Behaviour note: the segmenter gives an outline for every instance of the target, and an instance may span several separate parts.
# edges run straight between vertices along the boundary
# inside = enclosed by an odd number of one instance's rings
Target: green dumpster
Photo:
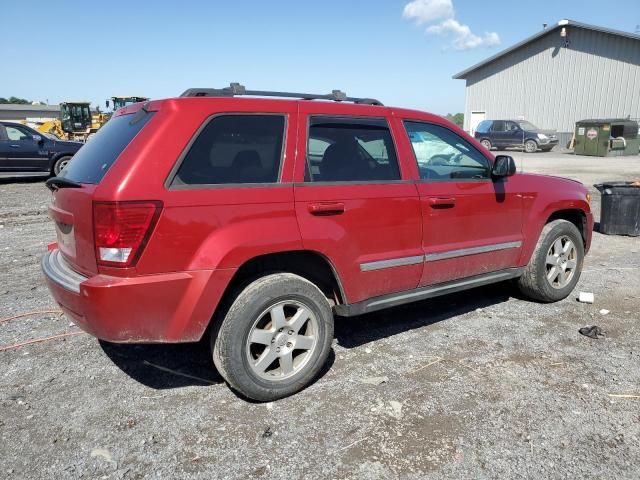
[[[579,155],[602,156],[615,156],[638,155],[640,147],[640,140],[638,137],[638,122],[627,119],[591,119],[576,122],[575,131],[575,142],[574,153]]]

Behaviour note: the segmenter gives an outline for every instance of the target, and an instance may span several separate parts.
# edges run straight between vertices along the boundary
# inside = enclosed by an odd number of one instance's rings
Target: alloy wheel
[[[317,318],[310,307],[297,300],[285,300],[270,306],[261,313],[251,327],[246,343],[246,352],[249,365],[254,374],[261,378],[271,381],[277,381],[290,378],[305,368],[318,345],[318,339],[319,327]]]
[[[572,240],[567,236],[561,236],[551,245],[548,251],[546,259],[546,274],[547,280],[552,287],[558,289],[564,288],[570,283],[574,276],[577,268],[577,249]]]

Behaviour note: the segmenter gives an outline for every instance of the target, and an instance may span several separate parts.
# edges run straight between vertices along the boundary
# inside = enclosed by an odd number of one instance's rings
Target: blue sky
[[[533,2],[514,0],[410,0],[238,1],[161,1],[57,2],[36,0],[5,2],[2,8],[3,25],[0,46],[0,94],[56,103],[63,100],[87,100],[102,106],[110,95],[138,95],[159,98],[177,95],[190,86],[220,87],[236,80],[253,89],[289,90],[322,93],[338,88],[354,96],[375,97],[390,105],[416,108],[442,114],[464,110],[464,81],[450,79],[453,74],[540,30],[543,23],[553,24],[563,17],[632,32],[640,25],[640,0],[617,0],[606,4],[599,0],[540,0]]]

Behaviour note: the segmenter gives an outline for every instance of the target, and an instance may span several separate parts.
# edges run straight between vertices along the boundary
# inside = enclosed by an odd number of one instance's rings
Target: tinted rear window
[[[212,185],[258,183],[274,183],[278,181],[282,152],[285,124],[285,116],[270,114],[231,114],[213,117],[194,141],[179,168],[171,185]]]
[[[76,182],[94,184],[99,183],[118,157],[152,117],[154,112],[149,112],[142,116],[138,114],[117,116],[110,119],[74,156],[72,160],[59,176]]]

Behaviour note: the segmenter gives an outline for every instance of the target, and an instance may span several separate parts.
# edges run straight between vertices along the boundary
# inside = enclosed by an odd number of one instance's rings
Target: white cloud
[[[462,50],[466,50],[481,47],[489,47],[499,45],[500,41],[498,34],[494,32],[486,32],[483,36],[479,36],[473,33],[469,26],[460,23],[454,18],[449,18],[441,23],[427,28],[428,33],[451,36],[452,40],[452,44],[455,49]]]
[[[500,44],[500,38],[496,32],[486,32],[482,36],[474,34],[468,25],[463,24],[456,20],[452,0],[414,0],[404,6],[403,17],[420,25],[429,25],[426,29],[427,33],[445,36],[451,38],[451,44],[454,49],[461,50],[495,46]]]
[[[405,5],[403,13],[404,18],[415,21],[419,25],[449,18],[453,18],[454,14],[453,6],[451,0],[415,0]]]

